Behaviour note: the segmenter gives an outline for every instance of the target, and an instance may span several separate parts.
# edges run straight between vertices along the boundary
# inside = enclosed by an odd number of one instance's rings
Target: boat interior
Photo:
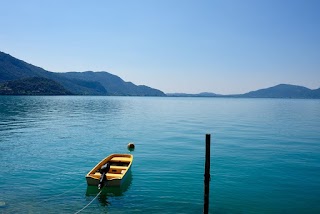
[[[121,179],[128,169],[129,165],[130,165],[131,159],[127,157],[113,157],[107,162],[110,164],[110,168],[107,174],[106,173],[107,177],[108,180],[113,179]],[[101,177],[101,173],[99,172],[100,166],[95,173],[91,175],[94,177],[99,178]]]

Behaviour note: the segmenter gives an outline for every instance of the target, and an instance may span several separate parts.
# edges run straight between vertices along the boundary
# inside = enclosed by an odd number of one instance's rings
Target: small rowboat
[[[133,159],[133,155],[129,154],[111,154],[96,165],[86,176],[86,180],[88,185],[91,186],[98,186],[100,190],[101,186],[121,186],[127,178],[130,171]]]

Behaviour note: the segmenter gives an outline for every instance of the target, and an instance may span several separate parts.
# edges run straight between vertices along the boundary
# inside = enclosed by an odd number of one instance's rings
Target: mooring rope
[[[55,195],[49,198],[43,200],[42,202],[45,202],[53,199],[63,195],[76,189],[79,187],[84,185],[84,183],[81,183],[81,184],[77,186],[62,193],[57,195]]]
[[[81,212],[89,206],[101,193],[102,192],[102,188],[99,193],[85,206],[81,209],[74,214],[77,214]]]

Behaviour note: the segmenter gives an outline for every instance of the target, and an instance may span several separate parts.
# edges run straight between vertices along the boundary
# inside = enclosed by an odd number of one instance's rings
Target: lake
[[[207,98],[133,97],[65,96],[0,96],[0,213],[75,213],[94,201],[80,213],[202,213],[203,207],[205,149],[205,134],[211,134],[211,154],[210,213],[320,213],[320,100]],[[132,153],[134,157],[131,175],[123,187],[106,189],[93,201],[98,192],[95,188],[87,187],[85,176],[99,161],[111,153]],[[134,142],[136,149],[130,152],[126,149],[129,142]]]

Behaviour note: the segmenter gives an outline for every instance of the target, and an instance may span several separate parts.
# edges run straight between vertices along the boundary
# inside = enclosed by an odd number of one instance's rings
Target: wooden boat
[[[121,186],[127,178],[130,171],[133,159],[133,155],[129,154],[111,154],[96,165],[86,176],[86,180],[88,185],[93,186],[97,186],[100,188],[102,182],[104,186]]]

